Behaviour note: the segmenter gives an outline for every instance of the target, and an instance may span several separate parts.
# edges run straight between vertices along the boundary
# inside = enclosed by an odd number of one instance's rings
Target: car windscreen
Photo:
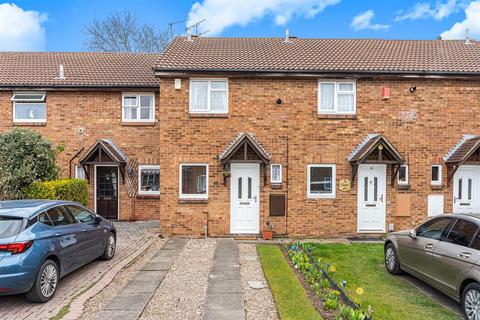
[[[7,238],[18,234],[22,228],[23,220],[22,218],[4,216],[0,216],[0,239],[5,238]]]

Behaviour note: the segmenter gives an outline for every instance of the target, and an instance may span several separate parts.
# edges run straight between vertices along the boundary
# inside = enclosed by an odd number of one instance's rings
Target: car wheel
[[[388,243],[385,248],[385,265],[387,269],[387,271],[391,274],[397,275],[402,273],[400,266],[399,260],[394,246],[392,243]]]
[[[51,260],[45,260],[39,269],[32,289],[25,294],[28,301],[35,302],[45,302],[50,300],[54,296],[57,286],[59,279],[59,273],[57,264]]]
[[[110,260],[114,257],[115,253],[116,245],[116,239],[114,234],[110,232],[110,233],[107,239],[106,244],[103,255],[99,258],[102,260]]]
[[[466,319],[480,319],[480,284],[476,283],[472,283],[467,285],[462,294],[462,308]]]

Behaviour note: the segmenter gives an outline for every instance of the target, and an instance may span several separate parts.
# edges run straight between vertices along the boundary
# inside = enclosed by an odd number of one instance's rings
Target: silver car
[[[390,274],[399,274],[403,271],[410,273],[461,303],[466,319],[480,319],[480,214],[447,214],[431,218],[413,230],[396,232],[389,234],[385,242],[385,265]]]

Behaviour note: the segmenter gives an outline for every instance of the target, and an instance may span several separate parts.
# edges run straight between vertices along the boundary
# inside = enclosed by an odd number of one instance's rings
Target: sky
[[[156,0],[56,0],[23,0],[4,2],[0,1],[0,51],[86,51],[84,27],[94,20],[102,20],[115,12],[133,12],[139,22],[151,25],[161,30],[167,30],[170,23],[190,19],[186,22],[175,24],[173,30],[176,35],[185,34],[185,27],[205,19],[199,26],[204,36],[247,37],[283,37],[287,28],[290,34],[302,38],[372,38],[395,39],[436,39],[440,36],[444,39],[464,39],[467,34],[472,38],[480,39],[480,1],[452,0],[263,0]]]

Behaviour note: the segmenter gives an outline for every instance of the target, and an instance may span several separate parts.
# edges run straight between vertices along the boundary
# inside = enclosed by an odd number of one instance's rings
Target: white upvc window
[[[307,196],[310,198],[335,198],[336,194],[336,165],[332,164],[311,164],[307,166]]]
[[[228,113],[228,79],[190,79],[189,102],[189,113],[219,113],[221,114]]]
[[[271,175],[270,180],[271,184],[281,184],[282,182],[282,165],[280,164],[271,164]]]
[[[153,122],[155,119],[155,97],[153,93],[122,93],[122,122]]]
[[[432,165],[431,168],[431,185],[436,186],[441,186],[442,184],[442,166],[440,165]]]
[[[180,164],[179,181],[179,197],[182,199],[208,199],[208,164],[200,163],[191,163],[187,164]]]
[[[84,167],[80,165],[75,165],[75,178],[78,179],[86,179],[86,173]]]
[[[327,81],[319,80],[318,85],[318,113],[323,114],[356,114],[356,85],[355,81]]]
[[[398,172],[398,185],[408,185],[409,183],[409,170],[408,165],[401,165]]]
[[[46,122],[46,101],[45,103],[46,96],[46,92],[15,92],[11,99],[13,102],[13,122],[43,123]]]
[[[138,191],[139,195],[160,195],[160,165],[139,165],[138,170]]]

